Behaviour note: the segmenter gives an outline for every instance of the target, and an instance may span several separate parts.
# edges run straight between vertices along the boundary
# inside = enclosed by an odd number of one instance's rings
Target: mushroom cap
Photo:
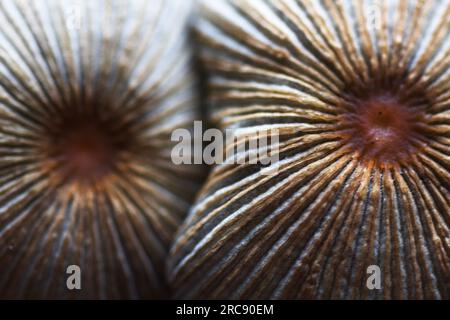
[[[200,183],[201,172],[198,167],[173,164],[170,156],[173,145],[171,134],[176,128],[189,128],[198,116],[197,81],[190,62],[191,55],[187,37],[187,28],[192,2],[183,0],[99,0],[1,0],[0,6],[0,157],[0,298],[150,298],[167,296],[167,287],[164,275],[165,258],[176,230],[187,212],[191,199]],[[81,268],[81,290],[69,290],[66,284],[69,276],[66,271],[71,264]]]
[[[277,168],[275,175],[263,174],[263,165],[226,163],[215,166],[175,241],[168,266],[170,282],[177,298],[220,298],[409,299],[450,299],[450,1],[358,1],[223,0],[204,1],[196,30],[202,65],[208,77],[208,102],[211,118],[220,129],[243,129],[257,133],[262,128],[278,129],[279,143],[270,146],[280,160],[270,165]],[[371,266],[379,266],[381,286],[373,291],[369,286]]]

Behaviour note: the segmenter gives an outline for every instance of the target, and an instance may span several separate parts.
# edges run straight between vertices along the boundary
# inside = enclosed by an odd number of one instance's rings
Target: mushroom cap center
[[[116,149],[112,140],[102,129],[94,124],[83,124],[69,129],[62,138],[60,148],[61,157],[66,171],[73,178],[84,181],[101,178],[111,170],[114,164]]]
[[[379,163],[397,163],[406,160],[419,148],[424,132],[424,114],[418,109],[401,102],[394,97],[389,95],[377,95],[356,103],[350,112],[346,114],[344,123],[349,129],[346,138],[347,143],[355,150],[356,150],[361,158],[366,159],[373,160]]]
[[[128,146],[131,142],[127,133],[114,128],[115,121],[104,122],[97,116],[89,114],[87,115],[77,115],[61,119],[57,124],[53,126],[53,130],[47,133],[47,153],[51,170],[55,175],[56,181],[62,181],[80,186],[96,186],[103,182],[109,176],[120,167],[120,164],[124,159]]]

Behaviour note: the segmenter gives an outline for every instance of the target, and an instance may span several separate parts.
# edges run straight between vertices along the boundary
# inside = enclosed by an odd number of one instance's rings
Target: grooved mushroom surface
[[[171,133],[177,128],[189,127],[197,116],[196,80],[190,68],[190,50],[186,44],[187,22],[191,2],[183,0],[95,0],[0,0],[0,298],[150,298],[167,296],[164,269],[165,258],[175,232],[184,217],[192,197],[200,182],[198,168],[173,165],[170,156],[172,148]],[[81,269],[81,290],[68,291],[66,267],[77,264]]]
[[[232,1],[203,1],[197,36],[201,50],[200,57],[208,78],[209,103],[212,118],[220,128],[243,128],[256,131],[260,128],[277,128],[280,134],[279,145],[271,146],[279,154],[278,173],[264,176],[259,165],[220,165],[215,167],[190,215],[184,224],[171,251],[169,266],[170,279],[177,298],[231,298],[448,299],[450,295],[450,1],[307,1],[279,0],[257,1],[236,0]],[[381,290],[369,290],[366,284],[370,265],[380,266],[381,274]]]

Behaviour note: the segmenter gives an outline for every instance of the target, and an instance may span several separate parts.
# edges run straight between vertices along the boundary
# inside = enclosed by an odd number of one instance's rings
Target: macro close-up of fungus
[[[87,1],[1,0],[0,6],[0,147],[0,296],[10,298],[153,298],[168,297],[164,274],[165,258],[175,232],[181,222],[200,183],[198,168],[173,164],[170,156],[172,147],[171,132],[177,128],[191,126],[198,113],[196,78],[191,69],[185,29],[190,11],[190,1],[140,0]],[[70,265],[80,266],[83,279],[81,291],[69,291],[66,286],[66,268]]]
[[[264,176],[261,166],[224,164],[215,167],[181,229],[171,253],[169,276],[177,298],[263,299],[449,299],[450,292],[450,1],[292,1],[288,0],[244,1],[203,1],[200,20],[195,27],[200,49],[200,59],[208,79],[208,103],[213,124],[221,128],[278,129],[280,145],[272,146],[278,154],[277,173]],[[378,266],[382,275],[380,290],[370,290],[366,287],[367,267]]]
[[[285,300],[450,300],[450,0],[25,0],[0,0],[0,299],[60,299]],[[182,314],[208,314],[205,308],[191,309],[183,303]]]

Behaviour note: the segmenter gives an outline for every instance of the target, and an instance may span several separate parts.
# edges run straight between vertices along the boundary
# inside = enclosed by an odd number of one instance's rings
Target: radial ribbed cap
[[[402,298],[450,298],[450,1],[297,1],[283,0],[253,1],[237,0],[233,1],[205,1],[197,28],[203,66],[208,75],[209,104],[213,121],[223,129],[238,128],[256,132],[261,128],[278,129],[280,144],[272,146],[279,158],[277,174],[264,175],[259,164],[228,164],[216,166],[190,216],[184,225],[171,252],[170,277],[177,297],[190,298]],[[367,285],[373,265],[380,267],[380,290],[369,290]]]
[[[165,258],[175,232],[184,217],[192,197],[200,182],[198,168],[174,165],[170,158],[172,147],[171,136],[172,130],[190,126],[197,116],[196,80],[190,66],[190,51],[186,37],[191,1],[179,0],[95,0],[1,0],[0,8],[0,298],[113,298],[164,297],[166,289],[164,271]],[[81,290],[68,291],[66,268],[74,264],[81,268]]]

